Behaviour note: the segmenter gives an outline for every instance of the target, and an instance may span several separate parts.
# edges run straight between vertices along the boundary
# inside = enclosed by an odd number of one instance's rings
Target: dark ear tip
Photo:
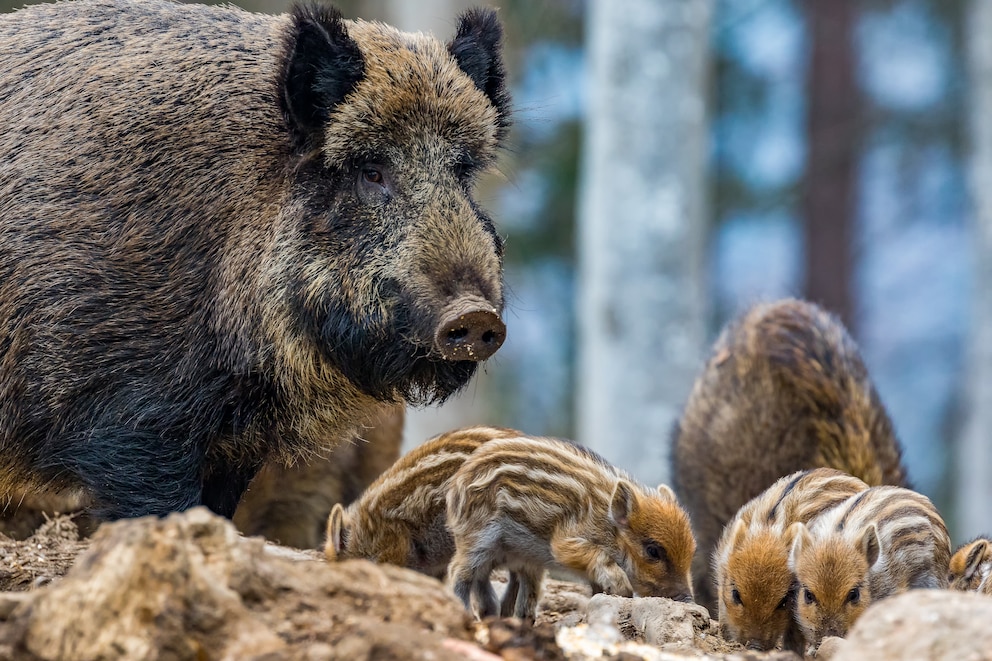
[[[298,3],[293,6],[291,11],[294,27],[298,31],[308,25],[316,24],[333,37],[346,37],[347,33],[343,23],[343,14],[335,7],[315,2]]]
[[[285,59],[280,81],[283,107],[297,146],[303,149],[309,149],[315,136],[326,120],[329,109],[344,99],[364,76],[364,60],[358,44],[349,36],[345,21],[337,8],[317,3],[299,3],[291,9],[291,23],[285,35]]]
[[[483,41],[490,46],[497,44],[502,40],[503,28],[495,8],[485,7],[476,7],[467,10],[459,16],[456,39],[464,38],[471,36]]]
[[[294,3],[290,13],[297,22],[310,20],[322,23],[332,23],[343,20],[341,12],[335,7],[317,2]]]

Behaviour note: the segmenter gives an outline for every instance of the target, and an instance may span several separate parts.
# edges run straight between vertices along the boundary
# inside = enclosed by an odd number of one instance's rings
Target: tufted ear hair
[[[732,550],[736,550],[740,548],[747,537],[747,525],[742,519],[738,519],[734,525],[730,533],[730,547]]]
[[[363,78],[365,69],[364,60],[359,46],[349,35],[340,12],[336,9],[316,4],[295,6],[292,12],[291,25],[286,41],[286,58],[280,83],[283,104],[296,145],[304,149],[313,146],[315,137],[323,127],[332,108],[343,100]]]
[[[677,498],[674,492],[668,485],[664,484],[659,484],[657,491],[660,497],[664,500],[677,504],[678,502]]]
[[[637,497],[631,484],[625,480],[622,479],[617,482],[611,499],[610,512],[610,518],[617,527],[621,529],[628,529],[630,524],[630,517],[637,511],[638,507]]]
[[[328,519],[327,528],[327,536],[325,548],[325,555],[329,561],[341,560],[345,557],[347,544],[348,530],[349,525],[347,519],[347,515],[342,505],[338,503],[333,507]]]
[[[499,138],[503,139],[510,123],[510,100],[505,81],[505,70],[502,58],[502,26],[497,17],[495,10],[486,8],[475,8],[464,12],[459,18],[456,35],[447,46],[448,50],[460,67],[473,81],[478,89],[486,95],[497,111],[499,124]]]
[[[966,580],[970,580],[975,573],[979,568],[982,562],[986,560],[986,554],[988,547],[988,542],[985,540],[981,540],[973,546],[967,557],[966,567],[964,577]]]
[[[880,541],[878,529],[876,523],[871,523],[864,531],[862,535],[861,545],[869,567],[873,566],[877,561],[880,555]]]
[[[785,537],[786,544],[790,547],[789,562],[790,568],[795,572],[798,560],[802,554],[804,548],[809,548],[812,542],[812,536],[807,527],[802,522],[795,522],[787,529]]]

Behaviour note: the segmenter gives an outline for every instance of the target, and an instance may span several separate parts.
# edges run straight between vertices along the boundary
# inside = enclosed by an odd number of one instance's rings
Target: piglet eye
[[[657,562],[661,560],[664,554],[664,551],[658,543],[654,542],[645,542],[643,546],[645,555],[650,562]]]
[[[804,600],[807,605],[816,604],[817,600],[815,596],[807,587],[803,589],[804,596]]]
[[[857,586],[848,593],[847,598],[847,602],[851,604],[858,604],[860,600],[860,590]]]
[[[778,604],[776,608],[778,610],[783,610],[788,607],[789,597],[787,594]]]
[[[737,588],[733,588],[731,594],[732,601],[736,605],[742,605],[741,596]]]
[[[379,169],[371,167],[365,167],[362,172],[362,177],[366,182],[374,184],[382,184],[384,180],[382,173]]]

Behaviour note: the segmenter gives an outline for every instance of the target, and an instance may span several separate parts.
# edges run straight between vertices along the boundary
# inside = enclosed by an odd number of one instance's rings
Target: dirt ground
[[[600,596],[591,603],[588,586],[565,581],[547,580],[536,624],[530,625],[514,619],[474,622],[443,584],[410,571],[354,560],[329,566],[318,552],[303,552],[240,536],[229,523],[202,509],[163,519],[141,519],[102,526],[91,539],[81,539],[72,517],[58,516],[43,521],[34,534],[21,541],[0,535],[0,653],[0,659],[364,659],[625,659],[786,659],[792,655],[747,653],[722,639],[702,608],[659,599],[625,600]]]

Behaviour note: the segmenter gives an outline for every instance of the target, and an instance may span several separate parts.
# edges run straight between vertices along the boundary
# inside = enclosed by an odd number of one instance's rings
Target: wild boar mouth
[[[397,306],[400,312],[388,322],[358,319],[341,307],[329,311],[320,333],[320,347],[325,358],[363,393],[382,401],[395,401],[398,397],[415,406],[439,404],[465,386],[478,368],[478,360],[446,360],[432,344],[433,333],[417,330],[407,306]]]

